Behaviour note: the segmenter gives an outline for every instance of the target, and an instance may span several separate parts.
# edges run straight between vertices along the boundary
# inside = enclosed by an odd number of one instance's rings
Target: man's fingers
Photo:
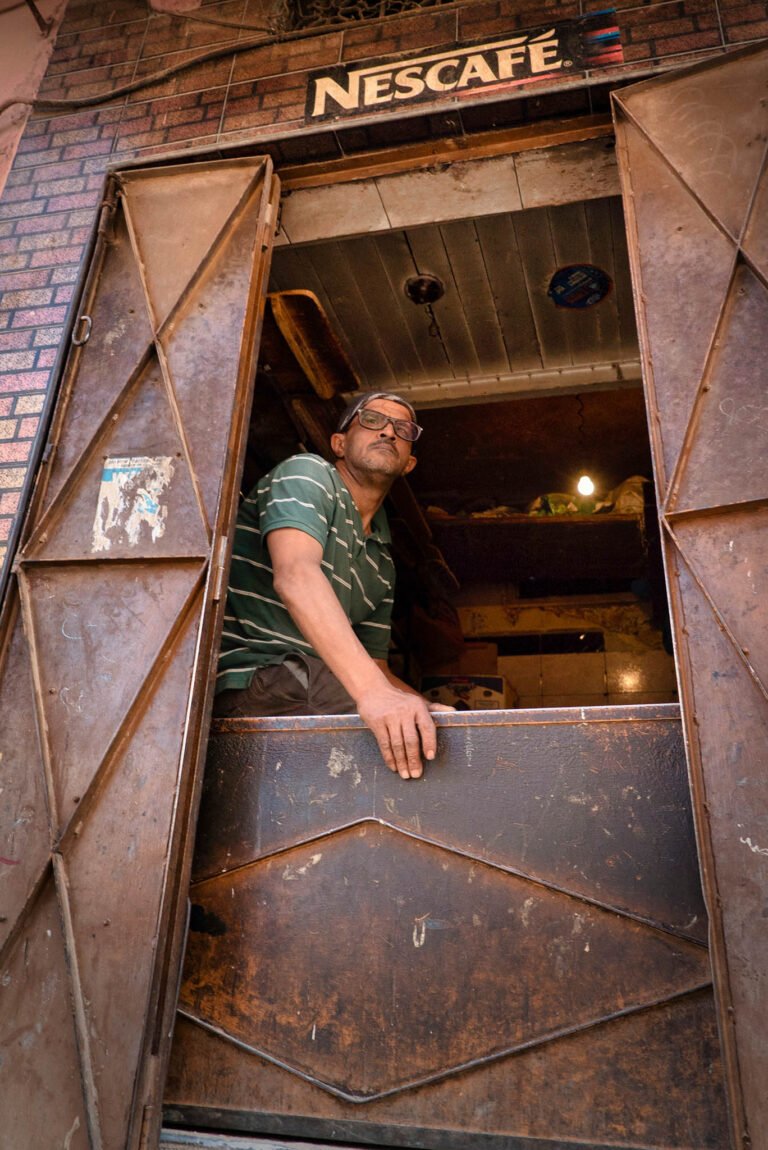
[[[365,705],[360,706],[360,713],[375,735],[385,763],[390,770],[397,773],[404,779],[421,777],[423,770],[423,758],[430,760],[436,756],[436,736],[435,727],[425,701],[418,696],[398,691],[386,700],[390,705],[385,712],[377,715],[375,706]]]
[[[401,773],[402,777],[420,777],[423,771],[423,766],[421,754],[421,742],[415,726],[404,735],[404,757],[407,774]]]
[[[398,721],[393,727],[386,723],[381,723],[372,728],[387,767],[405,779],[422,776],[423,768],[419,738],[414,727],[410,736],[403,732]]]
[[[387,767],[394,773],[399,773],[399,768],[392,747],[389,731],[385,722],[381,721],[374,723],[368,723],[378,743],[383,758]]]
[[[424,755],[427,760],[431,760],[435,758],[437,744],[436,731],[435,725],[428,710],[427,711],[418,713],[416,719],[421,745]]]

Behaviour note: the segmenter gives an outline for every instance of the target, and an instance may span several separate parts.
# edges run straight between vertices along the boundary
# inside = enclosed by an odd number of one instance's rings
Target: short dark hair
[[[416,413],[411,403],[395,393],[381,392],[362,393],[350,401],[341,415],[336,429],[337,433],[344,432],[351,423],[357,413],[374,400],[383,399],[400,404],[409,410],[411,419],[416,422]]]

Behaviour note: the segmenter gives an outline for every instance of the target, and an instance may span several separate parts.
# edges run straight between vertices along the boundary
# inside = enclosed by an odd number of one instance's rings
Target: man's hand
[[[421,777],[423,771],[423,757],[428,761],[434,759],[436,751],[436,733],[429,706],[419,694],[404,691],[385,681],[384,686],[362,693],[356,700],[360,716],[375,735],[387,767],[405,779]]]

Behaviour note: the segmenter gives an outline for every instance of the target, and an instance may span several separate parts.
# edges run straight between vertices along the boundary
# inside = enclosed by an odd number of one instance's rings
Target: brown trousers
[[[356,704],[339,681],[319,658],[296,653],[290,655],[281,663],[257,669],[248,688],[226,690],[217,695],[214,702],[214,717],[251,717],[356,713]]]

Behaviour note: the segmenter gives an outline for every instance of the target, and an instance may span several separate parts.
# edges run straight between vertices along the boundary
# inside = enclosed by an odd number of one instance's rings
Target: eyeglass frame
[[[413,443],[417,442],[424,429],[413,420],[397,419],[375,409],[362,407],[355,413],[361,425],[367,430],[383,430],[387,423],[391,424],[397,436],[406,442]],[[377,426],[366,426],[363,416],[367,418],[373,417],[377,420],[384,420]],[[415,433],[412,438],[403,434],[398,428],[404,426],[414,429]]]

